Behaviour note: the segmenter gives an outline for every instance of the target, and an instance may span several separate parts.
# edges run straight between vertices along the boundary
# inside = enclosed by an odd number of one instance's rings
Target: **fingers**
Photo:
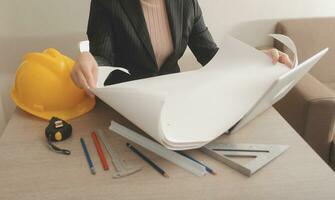
[[[93,88],[94,88],[96,84],[95,83],[95,78],[93,72],[93,68],[96,68],[94,67],[82,67],[81,69],[81,73],[84,77],[88,86],[88,87]]]
[[[84,75],[83,74],[76,66],[73,71],[71,73],[71,77],[73,81],[78,88],[84,89],[87,94],[88,95],[93,98],[94,96],[94,94],[89,90],[89,86]]]
[[[79,88],[80,88],[80,86],[76,75],[75,70],[72,70],[71,74],[71,78],[76,86]]]
[[[77,73],[77,80],[79,84],[91,98],[94,98],[94,94],[88,89],[90,88],[88,83],[87,80],[82,72],[83,71],[78,70]]]
[[[277,64],[279,62],[283,64],[284,64],[290,68],[294,67],[293,66],[293,64],[288,55],[276,49],[271,49],[267,50],[262,52],[264,52],[272,58],[272,60],[273,64]]]
[[[92,88],[96,87],[98,71],[98,65],[94,58],[90,53],[84,52],[79,55],[75,65],[71,73],[71,77],[73,81],[76,85],[78,87],[85,90],[88,95],[93,98],[94,94],[88,89]]]
[[[280,58],[280,54],[278,50],[276,49],[271,49],[270,51],[270,55],[272,59],[272,63],[275,64],[277,64]]]
[[[280,54],[279,62],[284,64],[290,68],[294,67],[293,66],[293,64],[291,60],[288,55],[282,52],[279,52]]]
[[[94,83],[93,88],[95,88],[97,83],[98,75],[98,65],[96,64],[97,65],[93,67],[92,70],[93,77]]]

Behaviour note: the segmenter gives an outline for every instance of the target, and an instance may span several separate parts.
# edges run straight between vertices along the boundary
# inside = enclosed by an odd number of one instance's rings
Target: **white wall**
[[[335,16],[335,1],[331,0],[234,0],[198,0],[203,10],[207,23],[212,30],[214,36],[219,40],[223,33],[229,32],[257,45],[264,44],[269,41],[264,40],[264,33],[268,33],[273,30],[273,26],[278,19],[287,18],[295,18],[321,16]],[[47,36],[64,35],[82,32],[86,31],[86,26],[90,0],[59,0],[55,1],[35,0],[1,0],[0,17],[0,36]],[[247,32],[254,35],[251,37],[247,36]],[[245,33],[239,33],[241,29]]]
[[[270,44],[272,41],[267,39],[266,34],[273,32],[276,23],[279,19],[296,18],[316,17],[327,16],[335,16],[335,0],[199,0],[202,6],[207,23],[213,31],[214,36],[219,39],[225,33],[229,33],[255,46],[262,46]]]
[[[72,57],[76,56],[76,44],[78,40],[85,38],[86,27],[90,0],[59,0],[55,1],[37,0],[1,0],[0,13],[0,76],[0,92],[5,108],[6,116],[13,110],[13,106],[8,106],[10,101],[9,94],[11,82],[13,78],[15,70],[20,63],[20,59],[25,52],[32,51],[40,51],[48,47],[55,47]],[[272,41],[266,35],[273,32],[276,22],[281,19],[292,18],[314,17],[327,16],[335,16],[335,0],[199,0],[201,6],[207,23],[214,37],[219,44],[223,34],[228,33],[238,38],[255,46],[262,46],[271,45]],[[181,63],[182,66],[188,66],[195,62],[188,51]]]

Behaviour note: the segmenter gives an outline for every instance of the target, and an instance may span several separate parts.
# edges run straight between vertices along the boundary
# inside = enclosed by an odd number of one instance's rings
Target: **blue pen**
[[[90,170],[93,175],[97,174],[96,173],[93,163],[91,159],[87,148],[85,142],[83,138],[80,138],[80,141],[82,145],[83,150],[85,154],[86,159],[88,163]]]
[[[213,175],[216,175],[216,173],[210,168],[204,164],[193,158],[185,153],[182,152],[182,151],[178,151],[176,152],[183,156],[203,166],[204,166],[207,172]]]

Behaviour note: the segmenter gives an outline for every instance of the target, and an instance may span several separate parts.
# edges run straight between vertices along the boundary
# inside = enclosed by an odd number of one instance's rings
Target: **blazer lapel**
[[[183,1],[179,0],[165,0],[166,7],[167,11],[167,14],[169,19],[169,23],[171,31],[173,41],[174,49],[174,53],[178,52],[182,36],[183,28]]]
[[[154,52],[150,38],[146,24],[146,23],[142,9],[141,5],[139,0],[119,0],[119,1],[128,17],[132,24],[138,36],[142,42],[150,56],[153,60],[156,66],[157,66],[157,64]]]

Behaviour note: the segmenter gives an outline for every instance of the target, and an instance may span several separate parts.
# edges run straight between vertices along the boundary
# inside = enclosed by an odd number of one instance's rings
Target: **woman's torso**
[[[88,29],[88,36],[93,46],[93,54],[101,55],[107,57],[113,65],[127,68],[135,79],[180,72],[178,61],[185,51],[188,44],[199,61],[204,57],[207,61],[212,54],[217,52],[217,48],[208,31],[206,26],[204,26],[202,18],[196,11],[194,0],[165,0],[167,22],[169,26],[172,45],[165,50],[168,52],[159,67],[151,41],[149,32],[146,25],[146,20],[139,0],[92,0],[91,9],[91,14]],[[110,41],[106,42],[105,40],[101,39],[104,32],[110,32]],[[98,15],[103,11],[103,16],[99,17],[93,16],[92,12]],[[202,23],[195,28],[195,22]],[[108,17],[108,22],[101,22]],[[104,52],[104,49],[108,49],[109,52]],[[208,52],[209,55],[200,55]],[[99,30],[103,26],[105,30]],[[110,45],[108,48],[105,44]]]

